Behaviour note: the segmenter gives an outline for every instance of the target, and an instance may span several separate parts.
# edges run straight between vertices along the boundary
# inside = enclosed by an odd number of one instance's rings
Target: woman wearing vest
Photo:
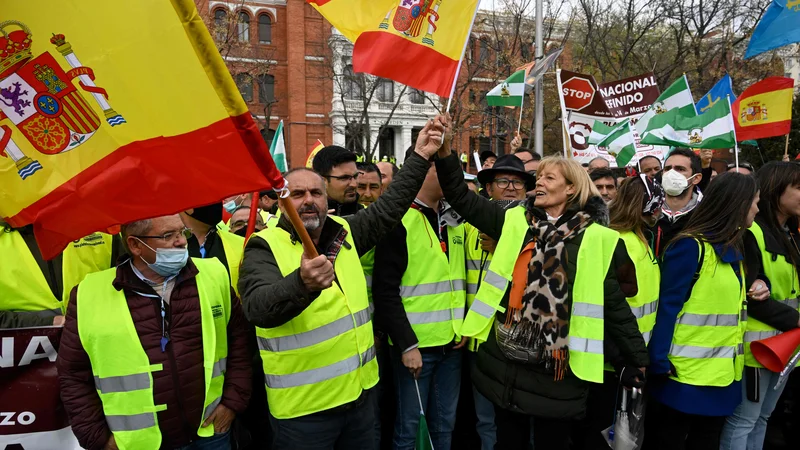
[[[661,214],[661,208],[665,200],[665,193],[659,184],[642,174],[638,177],[626,179],[620,186],[617,197],[610,205],[610,228],[620,233],[626,255],[617,265],[617,279],[637,322],[645,343],[649,341],[655,321],[659,293],[660,271],[653,247],[653,236],[649,228],[653,226]],[[644,376],[638,368],[627,366],[612,341],[606,341],[606,366],[603,385],[593,384],[589,394],[587,414],[588,424],[587,449],[605,449],[608,445],[600,432],[612,425],[614,406],[620,398],[620,385],[630,388],[643,386]]]
[[[589,384],[603,382],[603,342],[606,336],[614,340],[629,365],[642,368],[648,364],[645,346],[633,315],[616,280],[612,259],[617,248],[621,248],[618,233],[601,225],[607,223],[607,208],[583,169],[575,162],[552,157],[543,159],[537,173],[535,196],[529,198],[526,205],[506,210],[468,191],[458,171],[458,159],[445,144],[439,152],[437,171],[446,198],[461,216],[499,243],[462,328],[462,334],[483,341],[478,350],[476,368],[472,375],[475,387],[495,405],[497,432],[496,449],[526,449],[530,447],[532,417],[534,447],[538,449],[582,448],[584,435],[578,429],[580,420],[585,417]]]
[[[661,269],[661,285],[656,321],[649,344],[651,361],[648,386],[651,397],[647,412],[645,449],[719,449],[721,432],[727,415],[732,414],[741,400],[741,381],[744,362],[744,335],[747,318],[745,295],[752,275],[746,278],[743,258],[744,236],[757,213],[758,189],[754,177],[727,172],[716,178],[685,228],[665,248]],[[752,296],[757,299],[765,299],[769,292],[764,282],[754,280]]]
[[[800,258],[798,228],[798,217],[800,213],[800,166],[786,162],[773,162],[762,167],[757,174],[760,190],[759,211],[745,239],[745,252],[747,256],[748,268],[764,274],[764,280],[770,283],[770,299],[762,302],[749,302],[747,330],[744,336],[745,346],[745,363],[742,401],[732,415],[728,417],[723,431],[721,450],[760,450],[763,446],[768,420],[784,389],[773,390],[780,376],[762,367],[749,351],[751,342],[772,337],[799,326],[798,299],[800,292],[797,268]]]

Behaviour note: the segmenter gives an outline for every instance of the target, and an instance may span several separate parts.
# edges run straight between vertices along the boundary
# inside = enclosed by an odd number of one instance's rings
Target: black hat
[[[497,160],[497,155],[493,152],[489,150],[488,150],[481,152],[479,156],[480,163],[483,165],[488,158],[493,157]]]
[[[534,189],[536,182],[535,176],[525,171],[524,163],[516,156],[512,154],[510,155],[504,155],[498,158],[492,168],[481,170],[478,174],[478,181],[484,186],[488,183],[492,182],[498,174],[505,173],[513,174],[521,176],[525,182],[527,191]]]

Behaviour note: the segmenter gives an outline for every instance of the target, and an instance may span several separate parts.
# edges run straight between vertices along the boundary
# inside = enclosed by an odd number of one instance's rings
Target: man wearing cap
[[[534,175],[526,171],[525,163],[515,155],[504,155],[497,159],[493,167],[482,171],[477,176],[480,183],[485,186],[487,192],[492,200],[506,203],[510,205],[526,199],[526,191],[534,189],[536,180]],[[467,269],[466,276],[467,282],[466,297],[468,306],[472,305],[479,286],[485,274],[495,248],[496,242],[470,225],[465,224]],[[473,387],[476,414],[478,419],[477,430],[481,440],[481,446],[482,450],[493,449],[496,439],[496,427],[494,421],[494,405]],[[477,348],[477,341],[470,339],[467,346],[469,351],[470,367],[474,365]]]

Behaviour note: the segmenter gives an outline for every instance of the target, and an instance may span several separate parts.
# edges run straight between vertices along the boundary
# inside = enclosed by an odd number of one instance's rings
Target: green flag
[[[592,145],[597,145],[607,137],[618,125],[607,125],[601,121],[595,120],[594,124],[592,125],[592,129],[587,142]]]
[[[634,137],[632,128],[629,120],[625,120],[614,128],[608,135],[608,136],[597,144],[600,147],[605,147],[610,155],[614,156],[618,167],[625,167],[631,160],[636,152],[636,143]]]
[[[283,120],[281,120],[273,138],[270,148],[270,153],[277,168],[281,173],[285,173],[288,169],[287,165],[286,154],[283,132]]]
[[[734,126],[729,103],[725,101],[719,101],[703,114],[698,116],[679,109],[658,116],[651,120],[641,142],[645,144],[674,146],[711,149],[731,148],[735,147],[735,137]]]
[[[525,70],[519,70],[513,74],[506,80],[491,90],[486,96],[487,102],[489,106],[508,106],[519,107],[522,105],[525,92]]]
[[[659,116],[675,109],[681,109],[686,116],[696,116],[696,112],[693,99],[686,76],[684,75],[665,90],[657,99],[647,112],[636,122],[635,127],[642,137],[647,129],[650,121]]]
[[[425,414],[420,414],[419,422],[415,445],[415,450],[431,450],[433,449],[431,440],[426,419]]]

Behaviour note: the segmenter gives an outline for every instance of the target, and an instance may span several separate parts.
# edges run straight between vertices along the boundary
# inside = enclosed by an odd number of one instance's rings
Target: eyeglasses
[[[503,189],[507,188],[509,185],[513,185],[514,189],[523,189],[525,186],[525,181],[516,179],[515,180],[511,180],[500,178],[493,181],[493,182],[498,188]]]
[[[158,239],[167,242],[172,242],[176,240],[181,235],[187,239],[191,237],[193,233],[190,228],[185,228],[178,231],[171,231],[159,236],[146,236],[142,235],[132,236],[141,239]]]
[[[348,183],[357,178],[359,174],[355,173],[357,174],[350,175],[346,175],[336,176],[330,175],[325,178],[332,178],[343,182]]]

